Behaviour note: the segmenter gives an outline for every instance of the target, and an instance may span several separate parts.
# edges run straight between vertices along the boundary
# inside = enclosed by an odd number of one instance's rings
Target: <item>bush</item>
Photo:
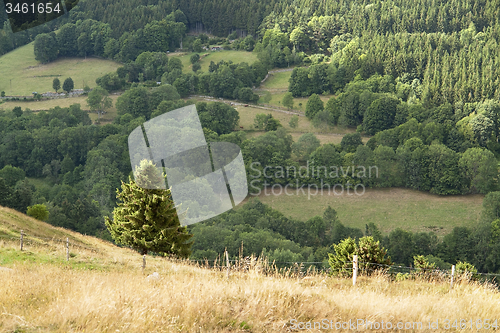
[[[354,255],[358,255],[358,265],[360,269],[359,273],[362,274],[368,275],[375,270],[384,270],[386,269],[385,265],[389,266],[393,264],[390,259],[385,257],[387,252],[384,248],[380,246],[380,242],[375,240],[370,235],[359,239],[358,244],[350,237],[341,241],[338,245],[334,245],[335,254],[328,253],[331,270],[331,274],[338,275],[346,277],[352,275],[352,263]]]
[[[190,58],[191,65],[192,64],[193,64],[197,63],[200,59],[200,55],[197,53],[193,54]]]
[[[49,212],[47,208],[44,204],[37,204],[33,206],[29,206],[27,210],[27,215],[41,221],[45,221],[47,220],[49,216]]]
[[[197,62],[198,63],[194,63],[192,66],[192,71],[195,72],[199,71],[201,69],[201,65]]]
[[[457,277],[468,280],[474,280],[478,279],[479,275],[477,274],[477,270],[474,265],[471,264],[467,262],[458,261],[456,265],[456,269]]]

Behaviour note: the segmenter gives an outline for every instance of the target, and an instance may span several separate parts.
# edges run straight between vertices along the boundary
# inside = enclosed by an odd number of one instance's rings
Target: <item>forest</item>
[[[229,141],[241,146],[252,193],[262,190],[266,183],[324,188],[339,184],[351,189],[360,183],[369,188],[401,187],[443,195],[485,194],[481,223],[473,228],[456,228],[442,239],[431,233],[413,233],[399,229],[383,236],[374,224],[362,230],[345,227],[331,207],[306,221],[296,221],[254,200],[242,208],[189,228],[195,238],[192,259],[213,258],[227,247],[234,256],[244,241],[244,254],[261,253],[278,262],[302,261],[324,262],[333,245],[346,237],[359,238],[367,234],[382,242],[394,262],[410,265],[414,255],[423,255],[443,269],[458,260],[472,262],[481,272],[498,272],[500,268],[497,241],[499,228],[498,161],[500,154],[499,1],[338,1],[325,0],[179,1],[174,0],[108,1],[82,0],[69,14],[31,30],[13,34],[5,21],[0,32],[0,55],[33,41],[35,59],[44,64],[61,58],[97,56],[121,62],[120,68],[95,80],[105,93],[122,92],[116,103],[117,116],[110,124],[94,125],[80,105],[37,112],[20,108],[0,112],[0,204],[25,212],[28,206],[37,203],[48,205],[49,223],[109,239],[102,216],[109,216],[116,205],[116,190],[131,174],[127,144],[128,133],[145,121],[182,106],[196,103],[207,141]],[[190,100],[191,95],[204,95],[256,104],[260,97],[255,89],[272,69],[293,67],[288,88],[293,98],[307,98],[305,115],[317,129],[349,128],[339,144],[321,142],[310,132],[294,140],[278,121],[264,116],[256,120],[256,129],[266,129],[263,135],[248,137],[244,131],[235,131],[240,115],[228,104]],[[208,71],[201,71],[198,62],[204,49],[216,44],[228,49],[251,51],[259,58],[254,63],[225,61],[211,62]],[[360,173],[312,173],[306,177],[279,174],[279,169],[305,166],[319,170],[326,165],[347,168],[378,166],[377,178]],[[168,55],[175,51],[192,52],[192,71],[186,71],[180,59]],[[263,166],[275,166],[266,177]],[[35,186],[27,178],[45,180]],[[325,104],[319,96],[330,96]],[[361,139],[370,136],[365,145]]]

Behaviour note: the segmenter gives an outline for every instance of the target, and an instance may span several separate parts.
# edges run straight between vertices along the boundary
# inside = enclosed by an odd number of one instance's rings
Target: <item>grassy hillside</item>
[[[0,303],[2,307],[0,314],[0,332],[85,332],[89,331],[108,332],[281,332],[292,329],[295,319],[299,322],[331,320],[333,324],[361,318],[379,322],[422,322],[422,332],[429,332],[428,322],[439,319],[440,329],[444,318],[494,318],[500,311],[500,296],[497,289],[459,279],[451,291],[447,279],[392,282],[385,276],[359,277],[355,287],[350,280],[318,275],[284,277],[276,274],[262,274],[260,264],[246,272],[232,272],[228,281],[225,271],[218,271],[160,258],[148,257],[145,273],[140,268],[141,256],[127,249],[118,248],[106,242],[48,225],[11,210],[0,207]],[[17,238],[20,228],[31,235],[61,238],[69,237],[71,242],[87,248],[71,248],[72,256],[68,264],[64,259],[64,245],[55,241],[27,243],[22,253],[17,239],[12,240],[6,236]],[[157,279],[145,277],[153,272],[160,274]],[[317,328],[308,331],[320,332]]]
[[[464,226],[473,227],[478,222],[482,208],[483,195],[449,196],[439,196],[413,190],[396,188],[382,189],[366,189],[366,194],[359,196],[355,195],[349,196],[346,191],[343,195],[334,195],[333,190],[329,196],[327,189],[322,196],[320,192],[314,197],[315,189],[312,187],[309,201],[306,188],[305,195],[289,189],[290,196],[284,195],[274,196],[269,189],[267,197],[263,191],[259,197],[262,202],[280,211],[288,216],[302,220],[306,220],[315,215],[321,215],[325,208],[329,205],[337,211],[340,221],[347,226],[365,229],[365,224],[372,222],[379,226],[383,233],[387,233],[394,229],[399,227],[406,230],[427,232],[432,231],[439,235],[448,234],[455,226]],[[276,189],[277,194],[280,189]]]
[[[33,49],[33,42],[0,57],[0,91],[5,91],[6,95],[10,95],[25,96],[30,95],[35,91],[41,93],[53,91],[52,84],[53,79],[57,77],[61,80],[61,84],[67,77],[71,77],[74,81],[75,89],[82,89],[85,84],[92,88],[96,86],[95,80],[106,73],[115,71],[121,64],[109,60],[105,60],[94,58],[77,58],[59,59],[48,64],[40,64],[35,59]]]
[[[269,74],[269,76],[267,80],[261,85],[261,88],[266,89],[283,89],[287,90],[289,86],[289,80],[291,76],[292,72],[293,71],[287,71],[285,72],[278,72]]]

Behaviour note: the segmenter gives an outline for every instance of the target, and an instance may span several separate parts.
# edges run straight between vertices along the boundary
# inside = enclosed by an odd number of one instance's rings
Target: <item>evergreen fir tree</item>
[[[163,190],[158,184],[164,183],[161,174],[151,162],[143,160],[139,168],[136,181],[129,179],[128,183],[122,182],[121,191],[117,190],[117,198],[119,202],[113,212],[113,219],[106,217],[105,222],[107,227],[116,243],[129,246],[143,255],[152,252],[163,254],[170,254],[181,257],[189,257],[191,244],[186,242],[192,237],[187,231],[186,227],[181,227],[171,195],[170,190]]]

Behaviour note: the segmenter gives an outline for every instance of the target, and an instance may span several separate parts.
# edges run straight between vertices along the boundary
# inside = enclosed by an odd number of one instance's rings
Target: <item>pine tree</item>
[[[143,255],[149,252],[155,252],[161,254],[171,254],[181,257],[188,257],[190,253],[190,247],[192,243],[186,243],[192,236],[187,231],[186,227],[181,227],[174,204],[171,198],[170,190],[165,190],[156,184],[162,184],[163,178],[160,173],[150,161],[143,160],[137,171],[136,181],[129,179],[128,183],[122,182],[121,191],[117,190],[117,198],[120,202],[113,212],[113,221],[106,216],[105,222],[114,240],[119,244],[129,246]]]

